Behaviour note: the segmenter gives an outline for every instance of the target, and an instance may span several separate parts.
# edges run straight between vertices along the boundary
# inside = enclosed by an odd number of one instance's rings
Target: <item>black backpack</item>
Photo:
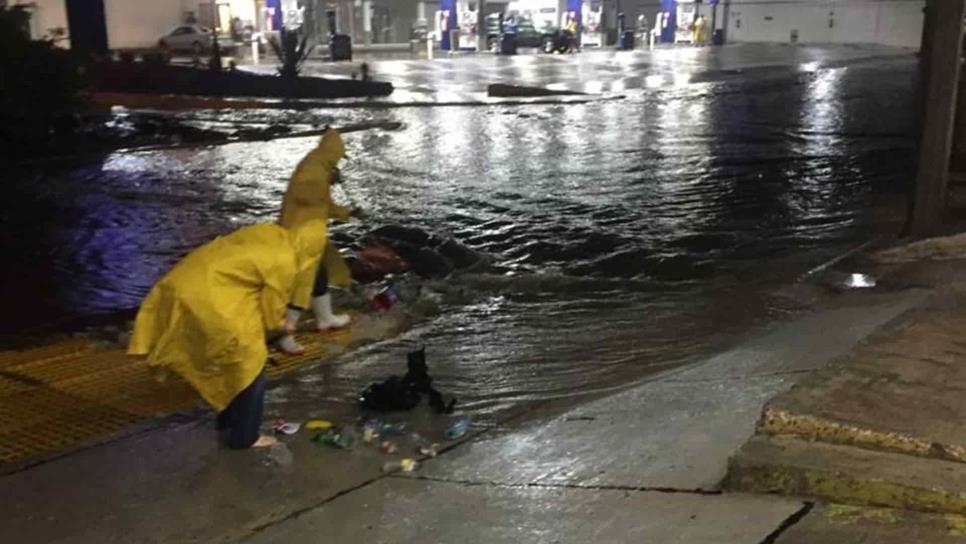
[[[391,376],[382,382],[372,384],[363,391],[359,397],[360,404],[367,409],[377,411],[391,411],[410,410],[419,404],[424,394],[428,396],[430,406],[438,413],[452,413],[456,402],[455,398],[446,403],[441,393],[432,387],[432,379],[428,372],[425,356],[425,346],[418,350],[407,354],[407,373],[403,376]]]

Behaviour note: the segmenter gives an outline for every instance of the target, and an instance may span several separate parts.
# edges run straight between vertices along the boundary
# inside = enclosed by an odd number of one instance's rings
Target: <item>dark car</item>
[[[517,47],[526,48],[537,48],[545,52],[549,53],[554,51],[555,36],[558,34],[557,29],[549,25],[542,28],[537,28],[532,19],[521,16],[516,16],[516,41]],[[489,50],[497,52],[500,40],[499,17],[498,13],[487,16],[487,46]],[[507,18],[504,23],[504,30],[512,26]]]

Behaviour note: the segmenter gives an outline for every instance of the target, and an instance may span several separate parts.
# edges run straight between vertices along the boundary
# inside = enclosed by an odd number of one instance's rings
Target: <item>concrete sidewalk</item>
[[[798,386],[768,402],[755,436],[740,450],[729,471],[728,487],[736,490],[810,496],[835,502],[961,515],[966,514],[966,383],[966,343],[962,340],[966,317],[966,285],[963,281],[966,261],[949,261],[934,263],[921,263],[884,271],[887,282],[939,285],[937,293],[901,320],[879,330],[847,356],[803,380]]]
[[[583,405],[556,417],[481,436],[428,464],[412,478],[402,476],[382,479],[303,514],[259,531],[250,541],[260,543],[315,542],[320,534],[335,535],[336,541],[413,542],[636,542],[760,542],[808,508],[802,501],[720,493],[729,458],[752,433],[762,407],[769,398],[791,386],[799,376],[848,351],[857,341],[921,300],[920,291],[895,295],[863,297],[862,302],[801,319],[699,364],[666,375],[625,392]]]

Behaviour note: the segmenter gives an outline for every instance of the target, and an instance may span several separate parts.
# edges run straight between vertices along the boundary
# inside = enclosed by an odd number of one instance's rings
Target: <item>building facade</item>
[[[39,39],[54,29],[66,29],[69,37],[111,50],[152,47],[162,35],[188,20],[228,31],[234,19],[256,32],[277,30],[282,26],[302,27],[317,43],[326,41],[329,30],[328,13],[333,13],[337,32],[349,34],[355,44],[387,44],[407,42],[423,30],[438,33],[476,23],[462,19],[475,18],[481,8],[486,14],[509,10],[537,13],[561,22],[567,13],[580,13],[580,18],[592,17],[598,22],[605,46],[615,44],[619,13],[623,13],[625,29],[636,28],[645,22],[652,29],[664,23],[687,29],[691,21],[675,21],[680,12],[685,18],[703,15],[721,31],[726,42],[831,43],[878,44],[913,47],[920,45],[925,0],[706,0],[268,0],[7,0],[9,4],[34,4],[31,31]],[[673,29],[663,33],[669,42],[674,36]]]

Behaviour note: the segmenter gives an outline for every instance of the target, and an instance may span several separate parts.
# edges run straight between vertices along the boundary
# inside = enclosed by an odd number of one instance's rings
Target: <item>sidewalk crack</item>
[[[811,511],[814,506],[814,502],[806,501],[801,508],[782,521],[777,528],[767,535],[759,544],[774,544],[781,535],[787,530],[799,522]]]

